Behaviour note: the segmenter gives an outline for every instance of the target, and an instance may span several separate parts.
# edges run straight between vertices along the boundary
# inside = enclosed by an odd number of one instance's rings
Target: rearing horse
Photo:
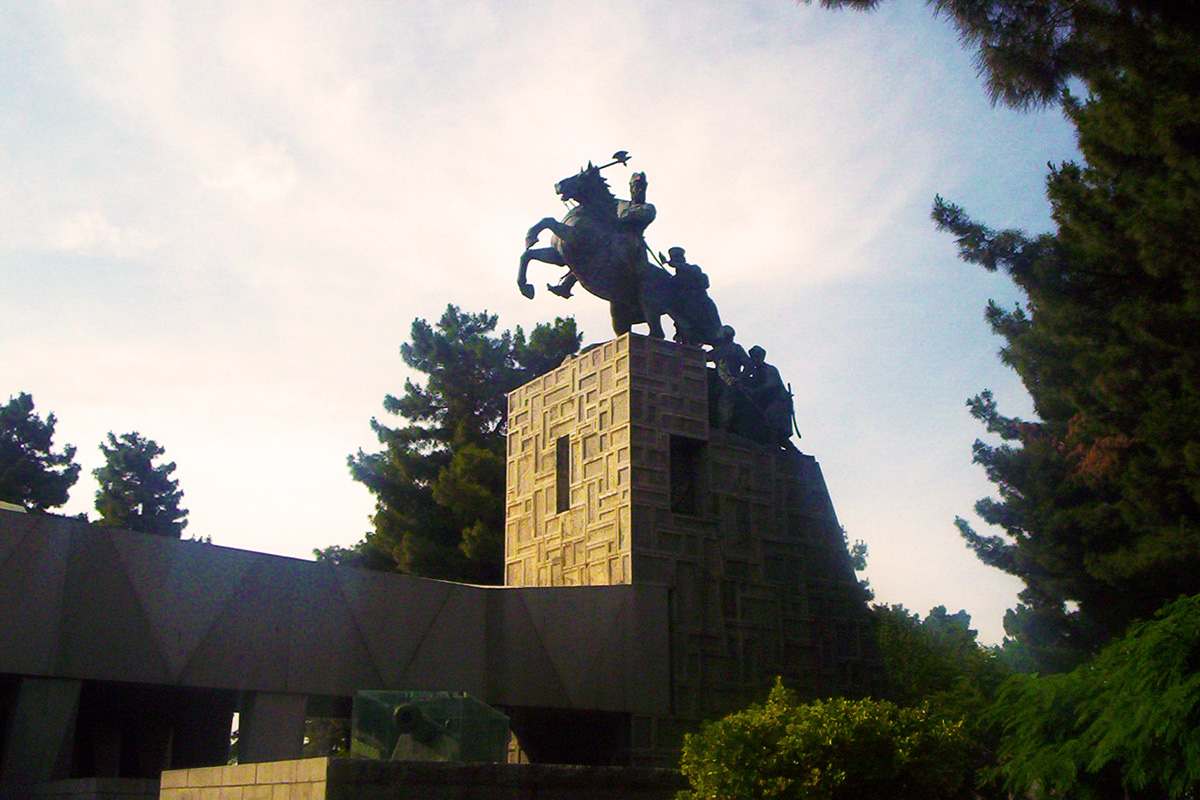
[[[640,233],[625,228],[619,219],[617,203],[599,169],[589,163],[588,167],[556,184],[554,189],[564,201],[571,200],[578,202],[560,221],[548,216],[529,229],[525,240],[526,250],[521,256],[517,281],[523,296],[534,297],[534,288],[526,278],[529,261],[538,261],[568,268],[589,292],[609,302],[614,332],[619,335],[628,332],[633,324],[647,322],[652,337],[664,338],[661,316],[668,311],[671,276],[667,271],[649,261],[645,244]],[[542,231],[548,229],[553,233],[550,246],[533,249]]]

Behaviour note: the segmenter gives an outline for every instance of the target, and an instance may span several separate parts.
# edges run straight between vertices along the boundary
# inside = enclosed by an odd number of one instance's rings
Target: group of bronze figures
[[[710,416],[715,427],[763,443],[790,448],[794,424],[791,394],[776,368],[765,362],[765,349],[756,345],[747,352],[734,339],[734,328],[722,324],[716,305],[708,295],[709,279],[698,266],[688,263],[683,247],[670,247],[667,258],[653,253],[645,242],[644,231],[655,220],[656,208],[646,200],[648,182],[644,173],[635,172],[630,179],[630,200],[615,198],[600,170],[629,160],[628,154],[620,150],[609,164],[588,167],[554,185],[563,202],[575,203],[561,221],[546,216],[528,231],[517,280],[523,296],[531,299],[536,292],[526,278],[529,261],[540,261],[569,269],[560,283],[547,286],[550,292],[568,299],[576,283],[608,302],[615,334],[629,333],[633,324],[647,323],[652,337],[664,338],[661,316],[668,315],[675,324],[675,340],[688,345],[708,347],[707,358],[715,367],[709,370]],[[552,232],[550,247],[534,247],[545,229]]]

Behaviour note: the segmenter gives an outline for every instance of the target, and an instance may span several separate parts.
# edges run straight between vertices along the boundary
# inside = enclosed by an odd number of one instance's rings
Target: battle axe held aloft
[[[612,166],[619,163],[625,166],[630,157],[629,152],[622,150],[611,155],[614,160],[597,168],[599,170]]]

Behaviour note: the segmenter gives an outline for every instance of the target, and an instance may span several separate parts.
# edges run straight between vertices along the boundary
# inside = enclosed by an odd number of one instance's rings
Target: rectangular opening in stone
[[[669,469],[671,511],[675,513],[695,516],[703,513],[704,456],[706,445],[704,441],[681,436],[670,435]]]
[[[555,463],[556,487],[556,513],[562,513],[568,510],[570,505],[570,444],[569,435],[560,437],[556,441]]]

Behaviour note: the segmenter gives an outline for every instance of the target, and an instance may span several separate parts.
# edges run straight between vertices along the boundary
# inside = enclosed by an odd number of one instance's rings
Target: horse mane
[[[587,195],[587,204],[595,207],[606,216],[616,217],[617,201],[611,190],[607,181],[598,169],[589,163],[588,167],[581,169],[580,174],[582,185]]]

